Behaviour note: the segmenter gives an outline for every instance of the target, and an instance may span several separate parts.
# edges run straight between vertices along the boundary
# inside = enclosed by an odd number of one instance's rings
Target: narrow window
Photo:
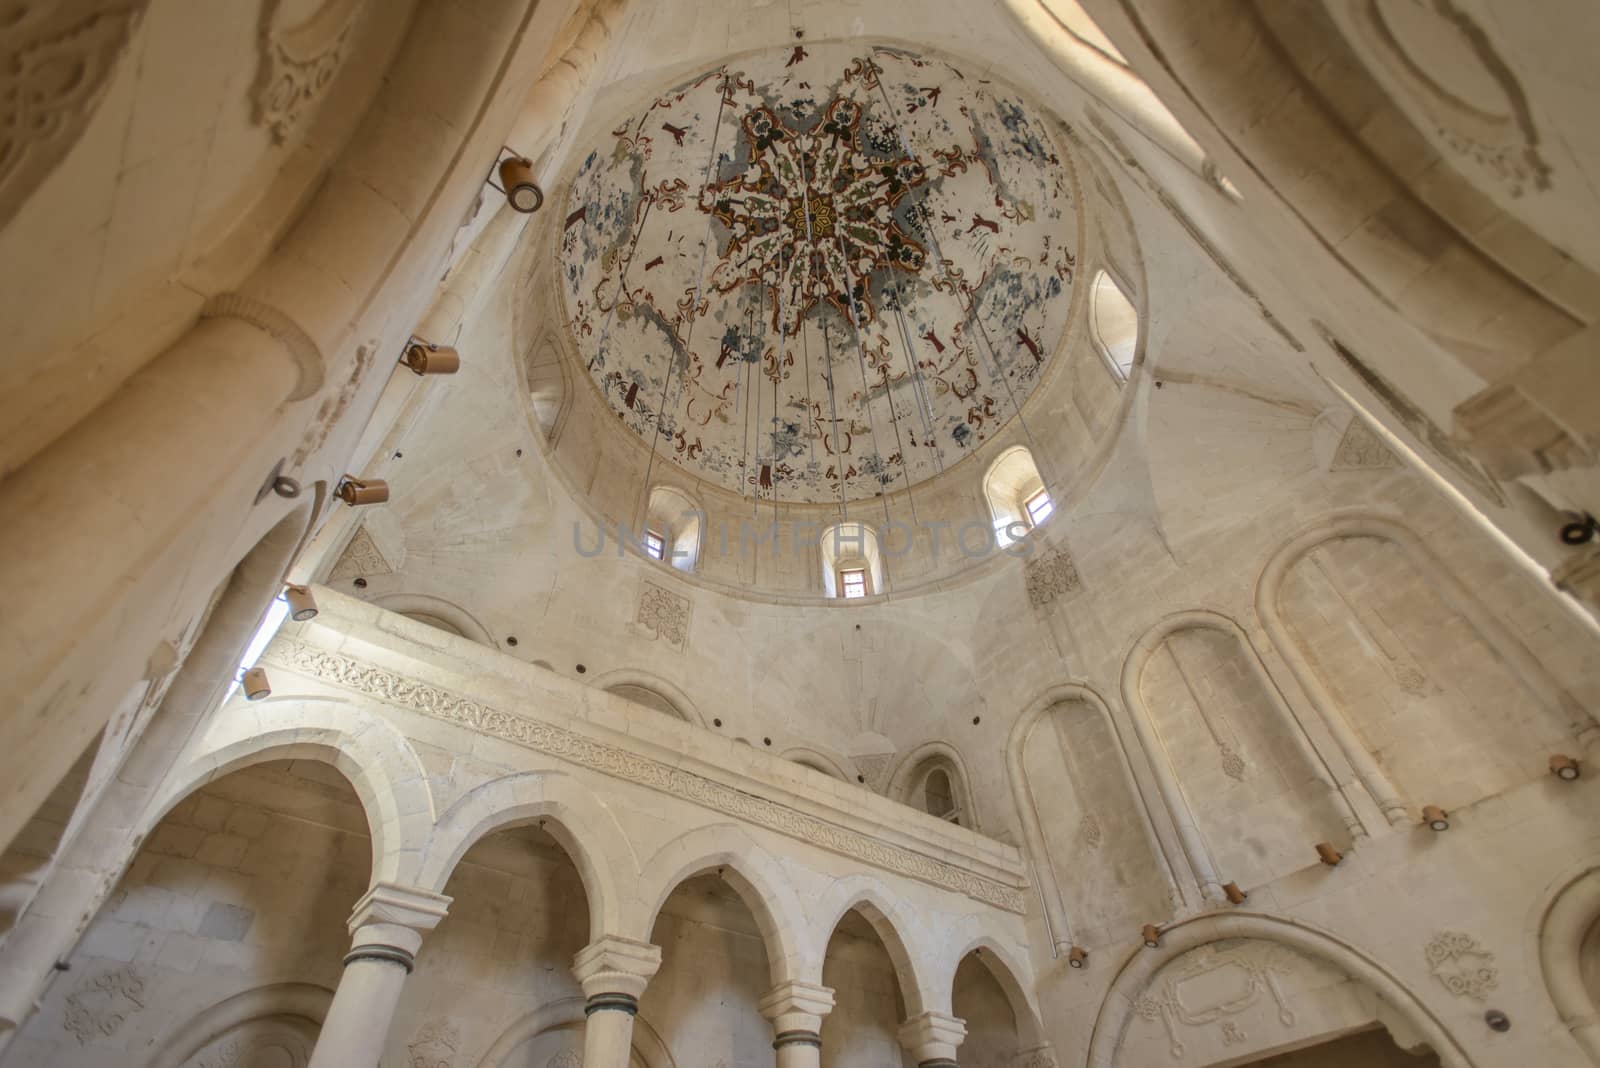
[[[842,569],[840,574],[843,593],[844,598],[849,599],[865,597],[867,593],[865,569],[861,568]]]
[[[1109,371],[1118,383],[1125,383],[1131,374],[1136,352],[1139,328],[1137,311],[1110,275],[1101,270],[1096,275],[1091,288],[1090,313],[1091,335]]]
[[[658,560],[663,560],[665,555],[665,538],[657,532],[647,530],[645,536],[645,549],[648,555]]]
[[[1028,514],[1030,526],[1036,526],[1049,517],[1054,507],[1046,490],[1041,489],[1026,500],[1025,505]]]

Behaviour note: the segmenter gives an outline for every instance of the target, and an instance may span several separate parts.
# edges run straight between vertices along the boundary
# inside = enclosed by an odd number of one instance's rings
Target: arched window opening
[[[1093,341],[1110,371],[1119,383],[1126,382],[1131,375],[1136,353],[1139,331],[1137,310],[1121,288],[1107,271],[1101,270],[1096,275],[1091,289],[1090,330]]]
[[[821,553],[823,586],[827,596],[844,599],[862,598],[884,592],[884,575],[881,549],[876,531],[862,523],[850,521],[835,524],[824,530],[819,543]]]
[[[991,466],[984,480],[984,491],[991,513],[996,542],[1002,548],[1016,541],[1053,514],[1053,502],[1029,450],[1023,446],[1015,446],[1003,452]]]
[[[646,554],[684,572],[696,570],[703,526],[703,511],[686,493],[668,486],[656,486],[650,491],[640,542]]]
[[[946,821],[977,830],[978,820],[967,778],[957,751],[943,742],[929,742],[915,748],[903,757],[890,777],[884,793],[891,799]]]
[[[960,818],[949,776],[942,768],[935,768],[928,773],[924,783],[923,791],[926,811],[930,814],[959,825]]]

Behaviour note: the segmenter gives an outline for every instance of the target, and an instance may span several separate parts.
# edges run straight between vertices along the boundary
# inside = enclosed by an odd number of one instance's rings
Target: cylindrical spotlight
[[[1142,934],[1143,944],[1148,948],[1158,948],[1160,945],[1160,937],[1161,931],[1158,925],[1152,924],[1147,924],[1142,927]]]
[[[436,345],[431,343],[414,340],[407,345],[403,361],[408,368],[419,376],[453,374],[459,370],[461,361],[458,351],[454,347]]]
[[[354,506],[385,503],[389,498],[389,489],[385,480],[373,479],[363,480],[347,475],[337,488],[336,495],[347,504]]]
[[[1069,966],[1075,969],[1081,969],[1086,966],[1088,955],[1086,950],[1079,946],[1073,945],[1069,951],[1068,960]]]
[[[1448,830],[1450,826],[1446,812],[1437,805],[1428,805],[1423,808],[1422,812],[1423,820],[1432,831],[1439,832]]]
[[[246,699],[250,701],[256,701],[268,697],[272,692],[266,671],[262,668],[256,667],[248,670],[244,673],[241,683]]]
[[[1240,889],[1235,882],[1229,882],[1223,885],[1224,892],[1228,901],[1232,904],[1238,905],[1243,903],[1247,899],[1248,894]]]
[[[1581,771],[1579,760],[1560,754],[1550,756],[1549,766],[1552,773],[1560,779],[1566,781],[1575,781],[1580,777]]]
[[[1341,853],[1330,842],[1319,842],[1316,846],[1316,851],[1322,863],[1329,866],[1337,866],[1343,858]]]
[[[520,213],[533,213],[543,205],[544,195],[534,179],[532,160],[523,157],[511,156],[499,163],[499,175],[510,206]]]
[[[315,618],[318,613],[318,608],[309,588],[301,585],[287,585],[284,596],[289,608],[290,617],[297,622],[304,621]]]

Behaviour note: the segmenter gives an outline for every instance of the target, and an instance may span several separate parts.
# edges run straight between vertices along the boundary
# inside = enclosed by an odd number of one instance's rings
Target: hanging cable
[[[638,504],[642,504],[649,485],[662,424],[666,414],[667,396],[677,364],[676,353],[672,352],[670,357],[662,394],[661,406],[658,410],[644,479],[641,485]],[[688,347],[692,340],[704,280],[706,253],[712,238],[712,222],[715,216],[708,216],[706,234],[702,241],[700,262],[696,284],[688,311],[689,320],[685,338],[681,346],[687,359]],[[716,151],[724,112],[728,101],[728,78],[724,67],[717,115],[714,126],[706,172],[701,188],[710,184],[710,178],[717,159]]]
[[[982,321],[976,300],[971,293],[967,293],[967,304],[962,307],[963,317],[969,317],[976,326],[989,350],[991,372],[999,379],[1006,390],[1014,411],[1037,463],[1043,455],[1028,425],[1010,382],[1000,366],[998,354]],[[958,306],[962,305],[960,294],[966,291],[958,288],[949,276],[935,230],[930,220],[927,232],[941,274],[957,300]],[[911,148],[902,122],[893,121],[896,136],[906,156],[921,166],[921,161]],[[868,60],[875,73],[873,80],[891,116],[898,115],[882,83],[881,70],[874,61]]]
[[[827,373],[825,379],[828,389],[834,446],[833,451],[838,477],[841,519],[848,520],[848,509],[845,490],[844,458],[839,446],[838,431],[838,421],[833,374],[833,363],[831,345],[831,326],[824,320],[823,327]]]
[[[835,237],[841,259],[841,268],[844,274],[845,288],[850,309],[850,317],[862,382],[862,401],[865,408],[875,455],[880,463],[885,463],[876,435],[875,423],[870,402],[871,386],[866,373],[864,353],[853,283],[841,237],[836,232]],[[882,501],[886,528],[891,521],[887,503],[887,494],[881,477],[876,476],[879,482],[878,495]],[[915,522],[914,500],[912,504],[913,521]],[[909,479],[907,483],[908,500],[910,500]],[[891,402],[891,417],[893,414],[893,407]],[[904,464],[902,453],[902,469]]]

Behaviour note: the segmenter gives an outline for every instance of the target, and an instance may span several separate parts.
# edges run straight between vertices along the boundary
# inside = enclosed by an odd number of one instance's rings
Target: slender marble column
[[[762,1015],[773,1023],[777,1068],[820,1068],[820,1029],[822,1019],[834,1007],[834,992],[827,987],[791,980],[776,987],[763,998],[758,1007]]]
[[[381,883],[374,886],[358,904],[349,922],[353,947],[344,959],[345,969],[319,1035],[309,1068],[377,1068],[406,977],[411,972],[423,935],[442,919],[452,899],[420,889]]]
[[[607,934],[575,955],[573,971],[587,998],[585,1009],[586,1019],[583,1065],[587,1068],[628,1068],[631,1056],[633,1020],[638,1008],[638,1000],[650,979],[660,967],[661,953],[657,946]]]
[[[966,1035],[966,1028],[963,1020],[941,1012],[929,1011],[907,1020],[899,1029],[898,1036],[901,1045],[912,1054],[919,1068],[957,1068],[956,1051]]]

